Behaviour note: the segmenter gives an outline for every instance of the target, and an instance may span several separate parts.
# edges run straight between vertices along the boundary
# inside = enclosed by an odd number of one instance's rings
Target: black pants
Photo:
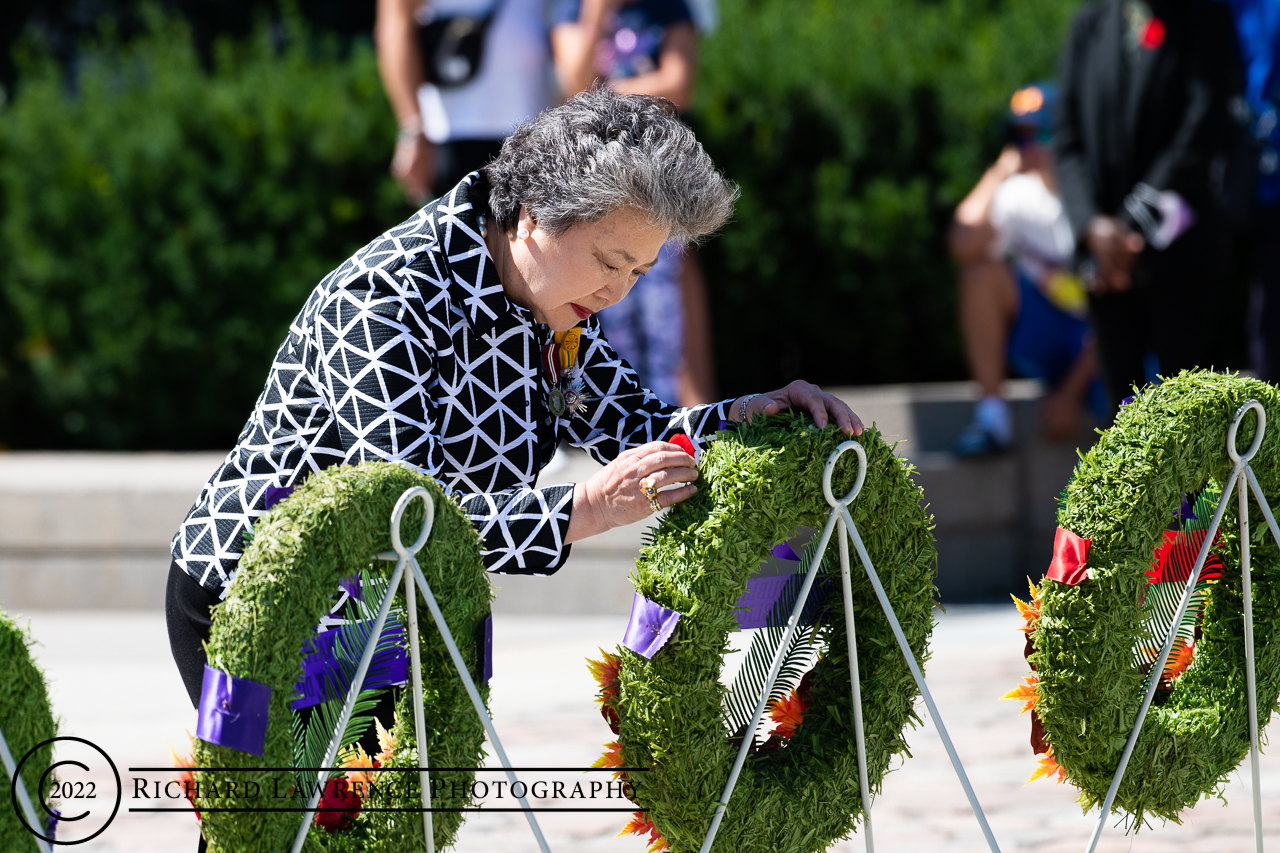
[[[1204,326],[1206,315],[1205,307],[1212,296],[1211,281],[1195,279],[1191,280],[1153,282],[1122,293],[1111,292],[1101,296],[1090,296],[1090,311],[1111,408],[1113,415],[1120,401],[1147,383],[1147,356],[1154,355],[1156,372],[1168,378],[1183,369],[1196,367],[1209,368],[1212,355],[1212,341]]]
[[[171,563],[166,590],[166,619],[172,654],[193,707],[198,707],[203,679],[203,670],[206,660],[203,643],[209,639],[211,624],[210,608],[220,600],[217,595],[207,590],[175,563]]]
[[[193,706],[198,707],[200,698],[206,657],[203,643],[209,638],[211,625],[210,608],[220,600],[216,594],[208,591],[173,562],[170,567],[166,592],[166,619],[172,654]],[[198,853],[206,852],[207,844],[202,835],[199,842]]]
[[[1280,380],[1280,206],[1261,208],[1255,213],[1254,232],[1255,257],[1254,276],[1262,298],[1257,330],[1260,346],[1256,366],[1260,378],[1273,383]]]
[[[454,187],[466,175],[483,167],[496,158],[501,148],[503,139],[463,139],[446,142],[437,147],[436,171],[433,188],[435,196],[446,192]]]

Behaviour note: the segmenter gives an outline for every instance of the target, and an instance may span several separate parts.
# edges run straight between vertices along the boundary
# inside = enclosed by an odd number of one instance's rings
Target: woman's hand
[[[736,421],[742,421],[742,403],[744,399],[748,401],[745,409],[747,421],[756,416],[771,416],[788,409],[800,409],[809,413],[817,427],[824,428],[832,421],[847,435],[861,435],[863,428],[862,422],[849,406],[833,395],[808,382],[797,380],[779,390],[738,399],[733,402],[729,416]]]
[[[694,458],[674,443],[657,441],[624,451],[586,481],[576,484],[573,497],[573,508],[565,543],[570,543],[644,519],[655,511],[650,505],[646,490],[651,485],[655,490],[676,484],[686,484],[680,487],[659,493],[656,498],[663,509],[692,497],[698,489],[691,483],[699,477]]]

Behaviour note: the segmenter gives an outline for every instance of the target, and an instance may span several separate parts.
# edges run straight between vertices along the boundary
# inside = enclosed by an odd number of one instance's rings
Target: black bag
[[[486,15],[478,16],[466,16],[436,17],[419,26],[418,37],[426,82],[441,88],[457,87],[471,81],[479,72],[483,58],[487,33],[504,1],[498,0]]]

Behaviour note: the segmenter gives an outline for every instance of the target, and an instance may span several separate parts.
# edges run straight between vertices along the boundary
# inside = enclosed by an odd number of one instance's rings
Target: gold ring
[[[648,496],[649,504],[651,511],[655,513],[661,511],[663,508],[658,501],[656,497],[652,496]]]

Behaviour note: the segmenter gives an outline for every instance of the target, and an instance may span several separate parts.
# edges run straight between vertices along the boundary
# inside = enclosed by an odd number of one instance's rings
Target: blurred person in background
[[[497,156],[504,138],[517,126],[551,105],[550,53],[544,0],[378,0],[375,37],[380,75],[400,128],[390,169],[411,203],[417,205],[457,184],[463,176],[486,165]]]
[[[566,98],[600,83],[623,93],[655,95],[669,99],[682,114],[690,107],[697,70],[697,30],[693,13],[683,0],[551,0],[551,34],[556,75]],[[601,326],[611,343],[660,398],[677,400],[683,405],[695,405],[715,399],[708,300],[704,277],[695,249],[668,244],[662,248],[659,261],[635,287],[630,299],[599,315]]]
[[[1241,169],[1242,191],[1229,199],[1237,209],[1229,211],[1236,222],[1246,222],[1252,231],[1255,254],[1253,272],[1255,280],[1250,319],[1253,368],[1259,377],[1270,382],[1280,381],[1280,64],[1280,4],[1272,0],[1227,0],[1235,21],[1243,75],[1243,97],[1233,103],[1233,113],[1246,128],[1237,166]]]
[[[960,320],[967,361],[981,392],[974,420],[958,437],[955,449],[959,456],[975,456],[1009,448],[1014,437],[1011,410],[1000,389],[1008,371],[1044,381],[1051,389],[1040,406],[1046,435],[1052,440],[1067,440],[1075,434],[1087,398],[1099,409],[1103,404],[1093,344],[1086,319],[1086,296],[1078,277],[1067,271],[1075,243],[1057,188],[1051,145],[1051,118],[1055,104],[1055,87],[1043,81],[1018,90],[1011,99],[1008,121],[1010,143],[956,210],[949,234],[949,250],[961,266],[959,289]]]
[[[1135,387],[1190,367],[1210,367],[1212,339],[1202,328],[1207,306],[1217,297],[1222,261],[1212,202],[1210,165],[1222,148],[1227,120],[1226,105],[1235,58],[1234,35],[1227,5],[1209,0],[1095,0],[1077,13],[1061,59],[1060,98],[1055,143],[1060,190],[1082,260],[1080,269],[1089,291],[1090,312],[1112,409]]]

